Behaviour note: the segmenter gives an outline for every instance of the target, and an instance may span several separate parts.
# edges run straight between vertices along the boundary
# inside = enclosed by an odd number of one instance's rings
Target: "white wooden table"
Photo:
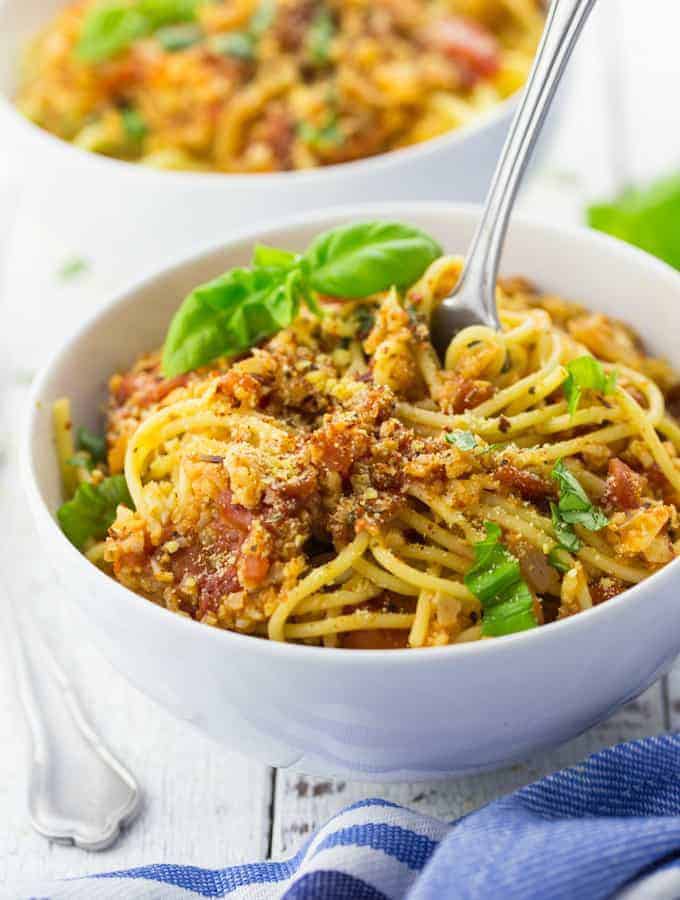
[[[15,438],[28,384],[39,358],[92,303],[103,284],[98,280],[98,250],[86,244],[71,247],[61,233],[43,226],[35,187],[24,194],[9,252],[0,357],[2,381],[0,493],[5,527],[0,542],[0,563],[7,600],[30,605],[47,628],[89,712],[108,743],[135,771],[145,791],[146,805],[140,818],[111,850],[98,855],[50,844],[30,830],[26,812],[27,741],[5,652],[0,652],[0,886],[21,879],[41,879],[164,861],[216,867],[250,859],[291,854],[315,826],[343,806],[362,797],[380,795],[450,820],[547,772],[575,762],[604,745],[680,727],[680,669],[607,721],[563,747],[498,773],[435,784],[354,784],[309,778],[284,771],[274,772],[222,749],[167,714],[127,684],[61,615],[59,593],[35,543],[18,484]],[[680,74],[680,55],[676,49],[680,10],[676,0],[601,0],[601,6],[584,36],[558,136],[524,194],[521,206],[527,212],[554,220],[578,222],[589,199],[604,196],[630,178],[647,178],[680,165],[680,116],[675,85]],[[59,283],[54,274],[65,258],[75,253],[91,257],[93,270],[72,282]]]

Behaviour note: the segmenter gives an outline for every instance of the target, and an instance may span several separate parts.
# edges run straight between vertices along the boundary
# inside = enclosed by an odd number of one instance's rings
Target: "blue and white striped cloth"
[[[261,862],[213,870],[168,864],[159,864],[59,882],[25,900],[189,900],[224,897],[233,900],[428,900],[474,898],[478,900],[571,900],[680,898],[680,736],[666,736],[629,743],[598,753],[579,766],[558,773],[492,803],[454,823],[444,823],[380,799],[358,802],[329,820],[294,857],[282,862]]]

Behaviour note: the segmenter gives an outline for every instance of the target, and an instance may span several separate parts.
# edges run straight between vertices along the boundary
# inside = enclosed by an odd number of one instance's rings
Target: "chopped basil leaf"
[[[59,268],[57,273],[60,280],[67,281],[76,278],[89,270],[90,266],[89,262],[82,257],[74,256],[64,261]]]
[[[519,562],[500,542],[501,529],[496,523],[486,522],[485,527],[487,535],[485,539],[474,544],[475,562],[464,578],[465,585],[480,601],[484,610],[482,633],[486,636],[500,636],[525,630],[538,626],[533,606],[534,600],[530,590],[522,578]]]
[[[56,514],[63,532],[78,549],[82,550],[90,539],[100,540],[105,537],[110,526],[115,519],[118,505],[122,504],[134,509],[124,475],[116,475],[105,479],[96,485],[87,482],[79,485],[73,498],[61,506]]]
[[[89,431],[86,427],[80,426],[76,432],[76,446],[77,450],[88,452],[96,462],[106,460],[107,450],[107,446],[105,438],[99,436]]]
[[[567,366],[568,377],[563,384],[564,394],[568,401],[569,414],[573,416],[578,407],[583,389],[590,389],[605,395],[612,393],[617,379],[617,374],[614,370],[607,376],[601,363],[592,356],[586,355],[571,361]]]
[[[557,548],[553,548],[548,554],[548,561],[552,567],[556,569],[559,572],[563,574],[569,571],[569,565],[562,561]]]
[[[571,552],[578,552],[582,543],[573,532],[573,525],[579,525],[591,531],[597,531],[608,525],[608,519],[602,511],[593,505],[579,482],[566,466],[561,459],[555,465],[550,475],[559,485],[559,500],[557,504],[551,504],[552,519],[556,537],[560,544]]]
[[[518,583],[512,593],[503,601],[485,610],[482,623],[482,631],[485,636],[498,637],[531,629],[537,626],[536,616],[533,607],[533,597],[527,585],[523,581]]]
[[[307,145],[313,149],[320,150],[331,148],[340,145],[344,139],[344,135],[338,124],[336,114],[329,114],[326,123],[322,126],[315,126],[308,122],[303,120],[298,123],[297,130],[299,136]]]
[[[141,142],[146,136],[148,132],[147,126],[142,116],[137,110],[130,108],[126,108],[121,111],[121,116],[126,136],[132,141],[136,143]]]
[[[94,468],[95,464],[90,454],[85,451],[79,451],[67,460],[67,464],[73,467],[83,469],[91,472]]]
[[[200,41],[204,35],[202,30],[199,26],[192,24],[182,24],[178,25],[165,26],[157,31],[155,36],[165,51],[174,52],[189,48]]]
[[[132,3],[121,0],[109,0],[91,7],[86,14],[75,50],[76,56],[84,62],[97,64],[104,61],[127,49],[134,41],[150,35],[163,26],[192,21],[195,17],[197,8],[201,0],[136,0]]]
[[[255,42],[250,34],[243,32],[234,32],[229,34],[215,36],[211,42],[211,47],[216,53],[248,61],[253,60],[255,55]]]
[[[551,502],[550,506],[553,529],[558,543],[565,549],[572,553],[576,553],[581,549],[582,543],[578,536],[574,533],[573,526],[567,523],[560,518],[560,513],[557,504]]]
[[[333,19],[328,10],[321,8],[309,27],[306,44],[308,53],[313,65],[322,66],[328,63],[330,55],[331,43],[335,34],[335,25]]]
[[[464,451],[468,451],[472,450],[478,446],[478,442],[476,437],[472,432],[460,430],[455,430],[455,431],[445,434],[444,438],[446,442],[455,446],[459,449]]]

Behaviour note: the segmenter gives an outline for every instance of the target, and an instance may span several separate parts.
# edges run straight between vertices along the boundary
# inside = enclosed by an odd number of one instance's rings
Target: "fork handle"
[[[501,253],[513,204],[522,178],[555,93],[581,31],[597,0],[552,0],[541,42],[519,107],[514,118],[492,181],[483,215],[474,237],[457,294],[466,306],[478,309],[482,320],[491,327],[499,330],[500,326],[496,304],[495,289]]]

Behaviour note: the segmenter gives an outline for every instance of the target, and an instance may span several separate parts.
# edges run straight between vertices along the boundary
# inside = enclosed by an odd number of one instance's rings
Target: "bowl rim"
[[[415,144],[351,161],[309,169],[278,172],[252,173],[205,172],[186,170],[167,170],[111,157],[83,149],[51,133],[24,116],[12,100],[4,91],[0,91],[0,113],[27,139],[46,152],[55,152],[68,161],[70,156],[81,165],[90,164],[104,173],[108,171],[124,177],[172,180],[180,185],[191,184],[214,187],[215,183],[223,180],[229,185],[253,188],[254,183],[269,187],[276,187],[291,182],[291,187],[344,176],[377,174],[387,169],[429,157],[464,144],[469,139],[490,130],[505,119],[509,121],[515,110],[524,88],[522,87],[466,124],[440,135]]]
[[[409,213],[444,215],[475,221],[480,217],[482,207],[478,204],[393,202],[349,205],[315,210],[299,215],[280,217],[267,223],[266,227],[251,225],[238,230],[232,229],[222,241],[204,242],[170,266],[150,270],[107,298],[96,311],[85,317],[78,328],[55,349],[40,370],[31,387],[20,433],[20,469],[23,486],[34,520],[44,522],[61,543],[64,551],[82,571],[119,592],[121,602],[161,630],[164,623],[177,634],[204,634],[207,640],[234,642],[249,653],[274,654],[281,658],[307,662],[323,660],[340,665],[371,665],[378,662],[392,666],[413,665],[424,658],[441,665],[454,654],[463,657],[520,651],[523,645],[549,641],[599,622],[601,627],[623,605],[629,607],[643,601],[644,594],[680,578],[680,557],[676,559],[643,581],[630,587],[608,602],[543,627],[505,636],[500,639],[434,647],[364,650],[355,654],[344,649],[273,641],[214,627],[174,613],[141,597],[103,572],[70,543],[59,527],[55,516],[42,498],[33,461],[37,417],[46,404],[41,397],[54,371],[78,343],[118,306],[126,303],[161,277],[167,278],[204,258],[243,242],[267,239],[268,235],[289,228],[319,224],[319,228],[328,227],[329,220],[375,216],[408,218]],[[599,244],[607,255],[630,259],[680,294],[680,276],[670,266],[641,250],[610,236],[584,227],[546,222],[531,216],[517,215],[510,226],[542,232],[552,239]]]

